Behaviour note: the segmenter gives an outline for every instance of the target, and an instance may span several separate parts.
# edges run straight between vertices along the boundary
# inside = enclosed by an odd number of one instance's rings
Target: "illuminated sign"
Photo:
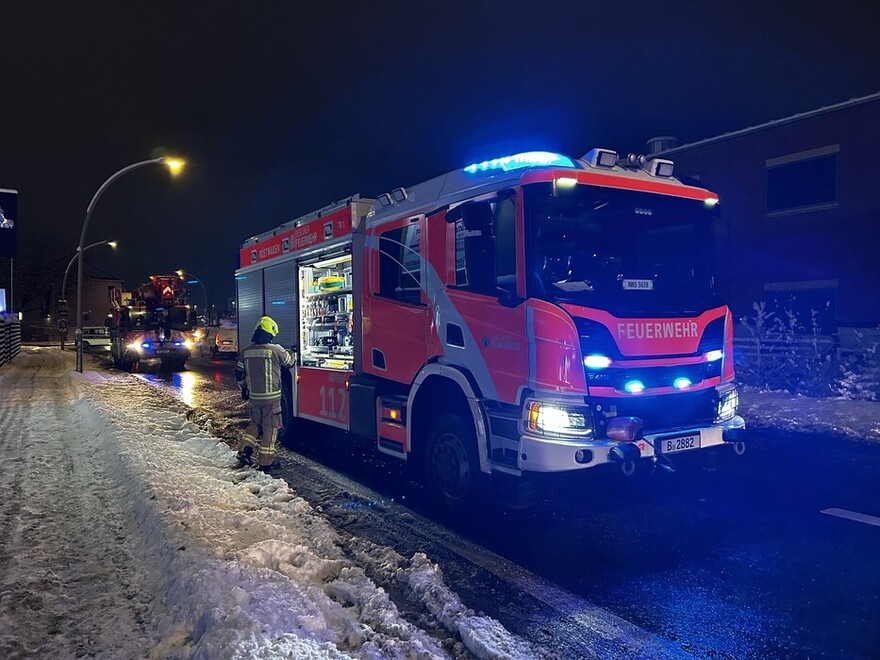
[[[18,222],[17,205],[17,190],[0,189],[0,257],[16,258],[17,254],[17,226]]]

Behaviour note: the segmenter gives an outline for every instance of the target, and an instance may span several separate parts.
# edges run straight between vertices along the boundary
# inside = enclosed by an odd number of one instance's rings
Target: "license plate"
[[[699,433],[681,436],[671,437],[667,437],[659,439],[661,453],[673,453],[701,448],[701,438]]]
[[[172,353],[170,349],[161,348],[154,351],[157,352],[155,353],[160,355]]]
[[[654,286],[653,280],[649,279],[622,279],[622,286],[624,290],[653,290]]]

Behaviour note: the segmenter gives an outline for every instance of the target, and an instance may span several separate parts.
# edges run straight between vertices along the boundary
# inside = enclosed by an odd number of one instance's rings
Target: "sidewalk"
[[[128,375],[90,370],[91,359],[85,359],[85,374],[74,372],[75,354],[52,347],[27,347],[10,363],[0,368],[0,450],[5,458],[0,464],[0,658],[228,658],[281,657],[323,659],[403,657],[442,658],[461,656],[531,658],[542,656],[496,621],[468,610],[446,585],[438,568],[421,552],[408,557],[336,529],[282,480],[251,470],[231,470],[234,451],[187,419],[185,405]],[[406,601],[400,611],[391,593]]]

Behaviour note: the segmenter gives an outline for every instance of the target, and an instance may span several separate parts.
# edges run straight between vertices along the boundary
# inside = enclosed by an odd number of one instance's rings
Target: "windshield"
[[[157,308],[153,310],[148,310],[144,308],[129,308],[128,313],[129,326],[134,330],[154,330],[160,328],[167,330],[177,330],[184,331],[193,329],[192,313],[184,306],[175,306],[168,308]]]
[[[580,185],[554,192],[552,183],[525,186],[527,237],[527,261],[531,270],[528,277],[529,295],[560,303],[566,302],[606,310],[617,316],[643,316],[702,312],[716,304],[713,222],[716,214],[702,201],[631,191]]]

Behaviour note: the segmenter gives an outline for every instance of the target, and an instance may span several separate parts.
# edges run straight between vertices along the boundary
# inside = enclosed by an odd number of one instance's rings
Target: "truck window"
[[[379,244],[379,295],[413,304],[419,304],[421,287],[420,223],[412,223],[403,227],[387,231],[380,235]]]
[[[501,289],[516,293],[516,213],[515,202],[511,197],[491,202],[493,228],[489,232],[467,231],[462,220],[455,221],[455,287],[494,295]]]

